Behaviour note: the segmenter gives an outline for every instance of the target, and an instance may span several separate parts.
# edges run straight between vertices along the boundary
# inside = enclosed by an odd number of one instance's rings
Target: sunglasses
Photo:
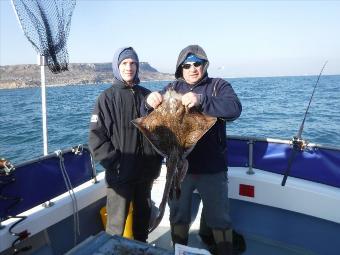
[[[184,69],[190,69],[191,66],[198,67],[202,65],[204,63],[202,62],[195,62],[191,64],[183,64],[182,67]]]

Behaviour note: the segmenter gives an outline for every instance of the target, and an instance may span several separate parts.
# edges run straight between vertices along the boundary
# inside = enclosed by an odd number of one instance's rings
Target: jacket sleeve
[[[241,103],[233,89],[231,85],[227,82],[219,78],[216,82],[216,91],[212,93],[217,95],[202,95],[201,102],[201,108],[204,113],[208,115],[221,118],[227,121],[232,121],[236,119],[240,116],[242,111],[242,107]]]
[[[110,118],[109,113],[110,113],[106,106],[107,105],[102,95],[97,99],[94,110],[91,117],[89,136],[89,147],[92,154],[94,158],[94,160],[99,161],[102,166],[106,169],[112,169],[115,163],[119,160],[120,156],[120,151],[113,145],[108,127],[112,126],[110,124],[105,122],[110,122],[114,121]]]

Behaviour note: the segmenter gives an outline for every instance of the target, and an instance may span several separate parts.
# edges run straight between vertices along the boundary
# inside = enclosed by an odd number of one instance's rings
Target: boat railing
[[[96,183],[96,169],[90,151],[86,145],[78,145],[73,147],[57,151],[41,157],[26,161],[20,164],[14,165],[15,170],[5,174],[0,175],[0,222],[19,214],[37,205],[45,203],[47,207],[51,204],[47,203],[53,198],[66,192],[70,192],[75,187],[91,179]]]
[[[293,149],[293,141],[277,139],[240,136],[227,136],[227,146],[226,157],[229,167],[240,167],[247,168],[247,173],[250,175],[255,173],[256,169],[267,171],[283,175],[287,167],[289,158]],[[291,176],[340,188],[340,148],[305,142],[305,146],[297,154],[292,165]]]

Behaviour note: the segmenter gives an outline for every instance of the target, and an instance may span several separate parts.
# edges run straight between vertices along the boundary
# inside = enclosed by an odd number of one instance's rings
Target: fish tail
[[[172,163],[175,163],[171,160],[167,161],[167,171],[166,182],[163,194],[162,200],[159,207],[159,212],[157,216],[151,225],[149,229],[149,233],[151,233],[160,223],[163,217],[165,211],[165,207],[168,200],[170,193],[171,188],[172,190],[172,185],[175,173],[175,164]]]
[[[150,233],[156,228],[157,228],[161,221],[164,215],[166,203],[167,201],[167,199],[164,199],[164,196],[161,203],[160,202],[159,210],[158,214],[155,219],[150,225],[149,229],[149,233]]]

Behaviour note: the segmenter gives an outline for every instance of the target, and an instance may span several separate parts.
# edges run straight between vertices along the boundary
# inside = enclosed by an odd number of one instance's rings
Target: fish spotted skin
[[[166,158],[166,165],[167,169],[166,180],[162,199],[159,208],[159,212],[156,218],[150,227],[149,232],[153,231],[160,223],[164,214],[166,204],[169,198],[174,198],[174,194],[178,200],[180,193],[180,185],[186,174],[188,167],[188,162],[186,158],[199,140],[216,122],[217,118],[205,115],[199,112],[194,108],[189,109],[182,105],[181,99],[182,95],[170,89],[163,96],[162,103],[152,111],[149,115],[133,120],[133,123],[151,143],[157,152],[161,155]]]

